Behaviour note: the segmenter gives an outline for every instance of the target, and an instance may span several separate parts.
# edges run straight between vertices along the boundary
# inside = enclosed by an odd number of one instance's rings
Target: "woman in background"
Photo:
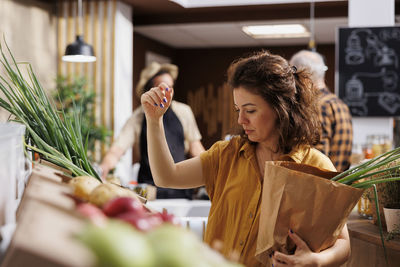
[[[102,173],[102,179],[105,179],[109,171],[114,168],[123,154],[131,147],[133,147],[133,160],[140,163],[138,178],[138,183],[145,183],[154,185],[152,174],[150,170],[147,152],[147,139],[146,134],[147,128],[142,105],[135,109],[130,117],[125,124],[120,134],[104,157],[100,166]],[[201,135],[197,126],[194,115],[189,105],[174,100],[168,104],[171,104],[171,108],[164,114],[163,119],[168,146],[175,162],[183,161],[187,155],[193,156],[197,156],[205,150],[201,142]],[[175,81],[178,75],[178,66],[169,63],[161,64],[153,61],[149,66],[142,70],[139,81],[136,88],[136,92],[139,97],[153,87],[163,83],[173,87]],[[170,198],[185,198],[192,199],[192,189],[181,190],[162,188],[157,188],[157,198],[161,199]]]

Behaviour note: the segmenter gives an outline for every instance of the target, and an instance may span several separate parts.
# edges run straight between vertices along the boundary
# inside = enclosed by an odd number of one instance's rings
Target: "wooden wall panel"
[[[91,1],[87,0],[83,0],[83,12],[82,25],[79,24],[77,1],[67,0],[59,0],[57,5],[58,9],[58,74],[71,78],[75,76],[85,76],[88,82],[88,87],[93,88],[96,94],[96,98],[94,110],[97,124],[105,126],[113,131],[114,119],[114,56],[116,0]],[[77,34],[82,34],[86,43],[92,45],[97,59],[95,63],[69,63],[63,62],[61,58],[65,51],[66,46],[74,41]],[[94,160],[99,161],[107,150],[109,145],[112,141],[112,139],[107,144],[96,143],[96,151],[94,156]]]

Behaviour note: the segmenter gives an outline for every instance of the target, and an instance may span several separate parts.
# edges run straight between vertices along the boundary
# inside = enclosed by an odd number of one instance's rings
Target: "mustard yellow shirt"
[[[212,246],[213,240],[219,240],[223,242],[223,247],[222,252],[225,256],[229,256],[233,252],[239,253],[240,257],[239,261],[247,266],[264,266],[255,257],[260,211],[260,206],[262,191],[262,186],[263,176],[259,170],[255,152],[255,146],[244,139],[240,137],[235,137],[228,141],[221,141],[216,143],[208,150],[200,155],[202,164],[203,174],[205,178],[205,185],[211,201],[211,206],[204,241]],[[303,147],[282,156],[279,160],[286,160],[310,165],[330,170],[336,170],[329,158],[314,148],[307,147]]]

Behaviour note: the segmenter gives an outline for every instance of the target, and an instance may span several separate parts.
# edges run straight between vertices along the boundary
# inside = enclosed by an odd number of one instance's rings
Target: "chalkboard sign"
[[[336,48],[338,76],[337,82],[338,95],[349,107],[353,116],[400,116],[400,84],[399,80],[400,70],[399,66],[400,48],[400,27],[372,27],[370,28],[339,28]]]

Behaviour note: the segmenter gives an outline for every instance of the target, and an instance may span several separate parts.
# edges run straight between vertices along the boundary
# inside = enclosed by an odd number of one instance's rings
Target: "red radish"
[[[162,224],[163,222],[163,221],[162,217],[158,214],[147,214],[147,219],[151,225],[152,227],[153,228],[158,226]]]
[[[128,212],[134,212],[139,213],[141,214],[146,212],[140,200],[130,197],[116,197],[108,202],[103,206],[103,210],[106,215],[112,217],[114,217],[120,214]]]
[[[179,219],[172,214],[170,214],[164,209],[160,214],[159,212],[161,219],[164,221],[162,222],[167,222],[172,224],[175,225],[180,225],[179,220]]]
[[[129,223],[134,226],[137,230],[145,232],[150,230],[162,224],[163,222],[161,218],[161,217],[156,214],[149,214],[141,213],[143,214],[132,212],[127,212],[118,215],[115,217]]]
[[[101,225],[104,224],[107,218],[101,209],[94,205],[89,203],[80,203],[82,204],[78,204],[76,210],[82,215],[86,217],[95,224],[97,225]]]

